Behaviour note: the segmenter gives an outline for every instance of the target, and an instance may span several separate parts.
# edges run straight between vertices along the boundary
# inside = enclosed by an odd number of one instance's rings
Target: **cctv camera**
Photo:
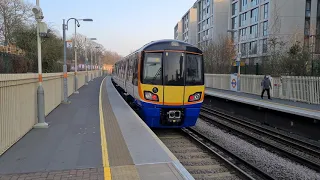
[[[76,25],[79,27],[80,27],[80,24]]]
[[[41,12],[41,8],[38,6],[34,6],[36,7],[32,8],[33,13],[35,14],[39,14]]]

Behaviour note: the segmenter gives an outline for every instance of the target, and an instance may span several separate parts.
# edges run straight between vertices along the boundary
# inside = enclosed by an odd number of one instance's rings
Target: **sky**
[[[40,6],[42,9],[44,16],[44,20],[49,26],[54,28],[59,31],[62,37],[62,19],[76,18],[80,19],[89,18],[93,19],[93,22],[86,22],[80,21],[81,26],[77,29],[77,33],[80,33],[90,38],[97,38],[97,42],[103,45],[106,50],[114,51],[124,56],[128,55],[132,51],[136,50],[145,44],[151,41],[161,39],[174,39],[174,27],[177,23],[187,11],[194,4],[196,0],[40,0]],[[74,21],[70,20],[67,35],[71,36],[74,32]],[[35,5],[37,0],[24,0]]]

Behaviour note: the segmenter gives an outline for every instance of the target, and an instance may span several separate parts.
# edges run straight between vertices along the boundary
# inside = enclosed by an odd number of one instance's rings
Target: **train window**
[[[125,70],[125,80],[128,81],[129,77],[130,66],[130,62],[129,61],[131,60],[127,59],[126,59],[125,63],[126,61]]]
[[[184,84],[184,53],[176,52],[165,52],[164,65],[164,85],[179,86],[183,86]]]
[[[132,80],[133,74],[132,76],[133,70],[133,58],[131,55],[129,62],[129,69],[128,73],[129,75],[128,81],[131,82],[132,82]]]
[[[161,85],[162,83],[162,53],[146,53],[144,60],[143,77],[143,83],[146,84],[150,84]]]
[[[198,55],[188,54],[186,56],[186,85],[202,85],[204,84],[202,63],[202,56]]]
[[[132,84],[136,86],[138,85],[138,55],[137,53],[134,57],[133,68],[133,75]]]

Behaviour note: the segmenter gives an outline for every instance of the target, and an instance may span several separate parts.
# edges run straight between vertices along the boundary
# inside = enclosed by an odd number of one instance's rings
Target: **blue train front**
[[[154,41],[144,46],[138,50],[119,61],[115,65],[113,73],[113,80],[119,87],[126,97],[128,101],[136,106],[141,117],[149,127],[164,128],[177,128],[194,126],[197,120],[204,97],[204,72],[202,51],[198,48],[184,42],[173,40],[162,40],[158,41]]]

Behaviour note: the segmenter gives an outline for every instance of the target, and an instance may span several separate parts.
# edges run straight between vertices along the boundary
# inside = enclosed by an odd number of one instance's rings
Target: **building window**
[[[250,34],[252,38],[257,38],[258,36],[258,25],[257,24],[250,27]]]
[[[258,21],[258,8],[254,8],[256,9],[251,10],[251,23],[254,23]]]
[[[247,54],[247,44],[246,43],[242,43],[241,46],[241,56],[246,56]]]
[[[251,6],[255,6],[259,4],[259,0],[251,0]]]
[[[266,3],[264,6],[264,19],[267,19],[268,17],[269,8],[268,7],[269,3]]]
[[[244,13],[240,15],[240,27],[245,26],[246,25],[247,13]]]
[[[268,48],[268,44],[266,43],[268,43],[267,39],[263,39],[262,45],[263,43],[262,49],[262,53],[267,53]]]
[[[238,2],[237,2],[233,4],[232,5],[232,15],[235,15],[237,13],[238,9]]]
[[[240,30],[240,37],[242,41],[245,40],[246,40],[247,30],[247,28],[244,28]]]
[[[257,54],[257,41],[252,41],[254,42],[250,42],[249,47],[250,51],[249,49],[250,52],[250,56],[251,55]]]
[[[305,29],[304,34],[305,36],[309,36],[310,34],[310,19],[306,19],[305,22]]]
[[[310,18],[311,14],[311,0],[306,0],[306,5],[305,16]]]
[[[266,22],[263,22],[263,36],[267,36],[268,34],[267,29],[268,31],[268,21],[264,21]]]
[[[241,3],[242,1],[241,7],[241,11],[243,11],[247,9],[247,1],[249,0],[242,0]]]
[[[237,27],[238,17],[234,17],[233,19],[232,17],[232,29],[236,29]]]

